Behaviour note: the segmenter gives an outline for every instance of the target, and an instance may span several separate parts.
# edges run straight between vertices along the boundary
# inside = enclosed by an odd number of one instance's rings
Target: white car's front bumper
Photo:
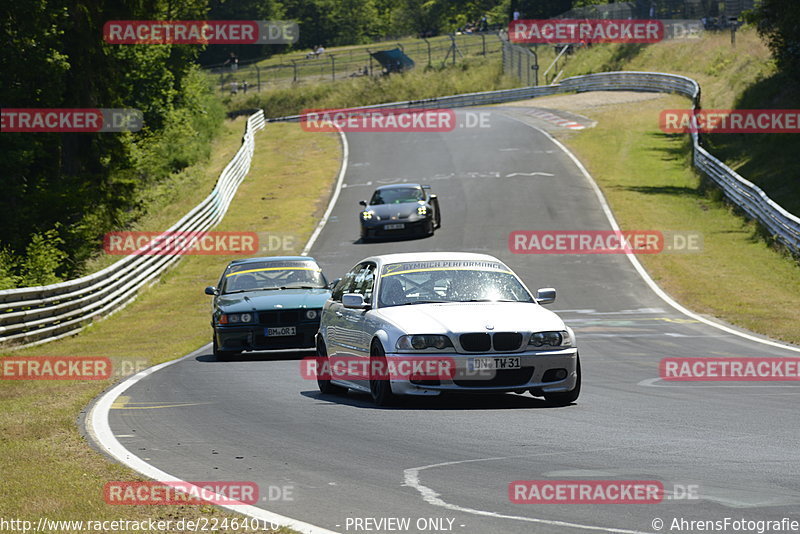
[[[533,389],[540,393],[566,392],[575,388],[577,377],[577,348],[573,347],[561,350],[529,351],[514,353],[472,353],[468,354],[450,353],[435,354],[439,358],[451,358],[455,363],[456,375],[451,378],[442,376],[431,380],[419,381],[406,379],[390,380],[393,394],[434,396],[446,391],[454,391],[482,393],[516,392],[521,393]],[[485,371],[479,376],[467,374],[468,360],[478,357],[520,357],[520,369],[497,370],[493,376]],[[553,371],[560,369],[566,370],[566,378],[552,380]],[[397,357],[408,358],[415,355],[404,354],[386,354],[387,358]],[[422,357],[432,354],[417,354]]]

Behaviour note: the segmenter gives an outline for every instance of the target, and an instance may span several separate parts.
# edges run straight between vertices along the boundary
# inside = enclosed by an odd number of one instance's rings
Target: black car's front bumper
[[[399,220],[373,221],[367,221],[361,220],[361,237],[366,239],[373,238],[388,238],[398,236],[421,236],[428,235],[433,227],[432,219],[428,218],[424,218],[411,221],[407,219]],[[386,225],[395,225],[398,224],[404,224],[403,228],[397,229],[386,229]]]
[[[260,324],[231,326],[227,325],[215,325],[214,330],[219,350],[226,351],[255,351],[289,349],[313,349],[315,345],[315,336],[319,328],[320,320],[316,320],[287,325],[283,324],[269,325]],[[287,326],[294,326],[297,334],[289,336],[266,336],[267,328],[280,328]]]

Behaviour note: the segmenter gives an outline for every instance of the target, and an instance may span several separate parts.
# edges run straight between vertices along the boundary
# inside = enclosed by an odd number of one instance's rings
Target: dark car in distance
[[[244,351],[255,351],[289,349],[313,349],[315,335],[319,327],[321,310],[331,293],[326,280],[319,266],[313,258],[301,256],[282,256],[278,257],[258,257],[232,261],[225,269],[217,286],[210,286],[205,289],[205,293],[214,297],[212,306],[213,350],[216,357],[222,360]]]
[[[361,231],[361,239],[365,241],[374,238],[385,238],[415,236],[430,236],[442,225],[438,196],[429,192],[431,186],[415,184],[403,183],[377,187],[369,201],[363,200],[359,202],[363,208],[359,215]]]

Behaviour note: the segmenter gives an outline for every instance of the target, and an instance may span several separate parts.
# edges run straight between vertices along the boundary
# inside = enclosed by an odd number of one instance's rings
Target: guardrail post
[[[335,67],[334,54],[330,54],[331,64],[331,68],[332,80],[335,80]]]
[[[292,62],[293,70],[293,83],[297,83],[297,64],[296,60],[292,59],[291,62]]]

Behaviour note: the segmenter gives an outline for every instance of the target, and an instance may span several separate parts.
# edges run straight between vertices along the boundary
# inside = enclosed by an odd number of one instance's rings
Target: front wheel
[[[546,401],[557,406],[565,406],[575,402],[579,398],[581,387],[581,369],[579,357],[577,357],[576,374],[576,384],[572,391],[565,392],[549,393],[544,396]]]
[[[229,360],[238,353],[235,351],[226,351],[220,350],[218,344],[217,340],[216,335],[214,335],[213,342],[213,354],[218,361],[225,361]]]
[[[396,402],[397,397],[393,394],[389,380],[382,379],[388,374],[374,378],[370,376],[370,391],[374,402],[379,406],[389,406]],[[376,340],[373,342],[370,353],[370,357],[371,361],[370,370],[376,369],[380,369],[382,374],[388,369],[386,362],[385,352],[380,342]]]

